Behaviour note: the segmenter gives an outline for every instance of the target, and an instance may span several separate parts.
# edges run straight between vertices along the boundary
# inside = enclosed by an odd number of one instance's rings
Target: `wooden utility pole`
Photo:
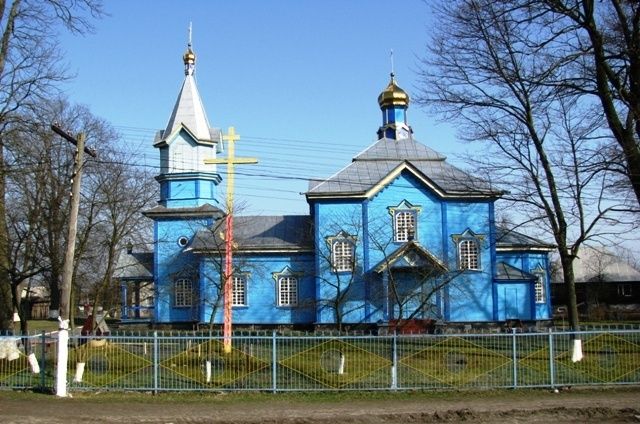
[[[76,139],[54,124],[51,129],[71,143],[76,146],[73,171],[71,178],[72,185],[71,198],[71,208],[68,225],[67,245],[62,275],[60,304],[59,313],[58,352],[56,374],[56,396],[67,397],[67,374],[69,326],[71,303],[71,292],[77,228],[77,221],[79,209],[81,176],[83,164],[83,156],[85,152],[94,158],[96,156],[94,152],[85,148],[85,134],[79,133]]]
[[[232,252],[233,248],[233,210],[234,178],[235,180],[234,167],[235,164],[254,164],[258,162],[256,158],[235,158],[235,141],[239,140],[240,136],[236,134],[234,127],[229,127],[228,134],[223,136],[223,140],[228,141],[227,155],[227,159],[204,159],[205,164],[227,164],[227,185],[226,206],[227,210],[226,221],[225,248],[225,273],[223,287],[223,309],[224,313],[223,330],[223,348],[225,353],[230,353],[232,348],[231,336],[232,332],[232,314],[233,260]]]

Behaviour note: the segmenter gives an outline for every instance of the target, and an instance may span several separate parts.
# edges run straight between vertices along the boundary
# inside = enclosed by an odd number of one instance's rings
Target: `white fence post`
[[[272,333],[272,386],[272,390],[274,393],[277,392],[277,344],[276,333],[275,329]]]
[[[516,328],[512,328],[512,350],[513,372],[513,389],[517,388],[518,383],[517,382],[518,377],[517,372],[517,347],[516,332]]]
[[[156,394],[158,393],[159,381],[159,355],[158,336],[157,331],[154,331],[153,336],[153,393]]]

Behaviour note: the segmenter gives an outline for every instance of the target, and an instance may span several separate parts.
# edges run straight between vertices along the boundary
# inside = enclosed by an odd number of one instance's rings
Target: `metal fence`
[[[316,335],[247,334],[234,336],[232,353],[223,353],[222,337],[199,334],[165,334],[158,332],[146,334],[116,335],[100,338],[83,338],[71,335],[68,374],[70,391],[114,390],[121,391],[251,391],[378,390],[553,387],[587,385],[619,385],[640,383],[640,330],[612,331],[486,334],[320,336]],[[49,390],[54,387],[57,335],[43,334],[23,337],[0,337],[0,388]],[[574,363],[571,359],[572,340],[576,333],[583,341],[584,360]],[[33,373],[24,349],[14,349],[29,343],[40,365],[40,373]]]

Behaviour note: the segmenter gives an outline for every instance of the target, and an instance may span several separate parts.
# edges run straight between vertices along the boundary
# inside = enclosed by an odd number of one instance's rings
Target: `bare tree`
[[[640,95],[640,3],[633,0],[541,0],[526,2],[525,7],[533,9],[529,19],[539,19],[554,32],[567,34],[562,41],[563,51],[551,50],[558,40],[550,39],[552,45],[543,47],[545,51],[552,51],[557,54],[556,59],[561,59],[563,54],[570,70],[554,83],[571,95],[592,97],[598,102],[611,134],[619,147],[619,165],[610,167],[628,178],[638,203],[640,202]]]
[[[59,299],[58,285],[66,244],[64,237],[69,206],[69,190],[74,150],[51,131],[46,123],[58,121],[74,132],[87,132],[89,144],[100,147],[100,161],[85,163],[85,187],[82,193],[82,208],[79,221],[79,234],[73,276],[76,298],[84,292],[86,298],[96,299],[98,293],[111,293],[106,289],[112,277],[116,254],[127,238],[140,232],[142,216],[138,213],[150,204],[155,195],[155,185],[146,170],[133,166],[130,154],[114,151],[112,147],[119,137],[107,123],[91,114],[87,107],[72,105],[63,99],[42,102],[10,133],[12,146],[11,155],[7,157],[11,172],[7,174],[7,201],[14,205],[6,216],[10,231],[9,243],[11,252],[9,273],[13,287],[27,279],[33,279],[49,287],[53,309]],[[26,331],[26,316],[21,312],[21,330]],[[20,299],[14,291],[13,301],[16,305]]]
[[[332,216],[332,221],[324,225],[325,232],[330,235],[315,253],[319,256],[320,267],[316,277],[324,289],[319,292],[319,296],[316,300],[317,307],[321,310],[327,309],[332,311],[334,323],[338,331],[342,331],[345,317],[363,307],[363,302],[355,302],[351,301],[358,287],[366,282],[366,276],[362,266],[362,259],[358,260],[360,249],[364,235],[361,217],[357,214]]]
[[[10,127],[20,123],[25,115],[24,110],[51,93],[57,83],[69,77],[61,64],[57,35],[61,25],[73,33],[83,33],[91,29],[90,20],[100,17],[103,13],[99,0],[14,0],[0,2],[0,197],[0,331],[9,329],[12,312],[11,303],[11,294],[8,271],[11,266],[10,260],[9,233],[6,221],[7,209],[5,204],[6,178],[7,171],[5,159],[5,155],[12,147],[7,141],[7,131],[11,131]]]
[[[568,290],[570,326],[578,330],[578,317],[572,264],[582,244],[590,240],[606,240],[624,233],[626,224],[630,228],[633,215],[625,215],[633,209],[624,198],[610,195],[618,188],[619,180],[610,163],[602,160],[602,153],[610,145],[601,110],[595,108],[589,98],[568,95],[566,89],[556,83],[567,76],[567,63],[575,59],[570,52],[561,50],[572,37],[569,27],[560,32],[539,20],[535,2],[513,2],[485,0],[460,0],[455,2],[441,2],[435,10],[437,25],[422,71],[424,86],[419,101],[445,117],[460,121],[465,140],[486,142],[491,152],[476,164],[480,171],[512,191],[504,199],[518,204],[521,212],[526,214],[528,225],[551,232],[558,248],[565,283]],[[574,345],[574,359],[581,359],[581,343],[577,336]]]
[[[85,186],[82,202],[85,206],[81,221],[77,252],[77,263],[74,274],[74,285],[79,293],[94,306],[99,304],[110,310],[116,307],[119,292],[112,287],[114,271],[119,252],[124,248],[128,240],[145,241],[145,235],[142,229],[146,227],[146,218],[139,212],[150,207],[156,198],[157,186],[148,171],[135,165],[131,153],[115,151],[110,147],[119,137],[108,126],[96,125],[92,132],[96,140],[100,140],[97,160],[87,164]]]

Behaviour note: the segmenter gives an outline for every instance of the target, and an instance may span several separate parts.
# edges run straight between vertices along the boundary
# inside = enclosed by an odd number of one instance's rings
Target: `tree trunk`
[[[11,284],[9,273],[9,248],[8,229],[6,221],[5,196],[5,189],[4,148],[4,143],[0,139],[0,334],[9,331],[12,326],[13,313]]]

